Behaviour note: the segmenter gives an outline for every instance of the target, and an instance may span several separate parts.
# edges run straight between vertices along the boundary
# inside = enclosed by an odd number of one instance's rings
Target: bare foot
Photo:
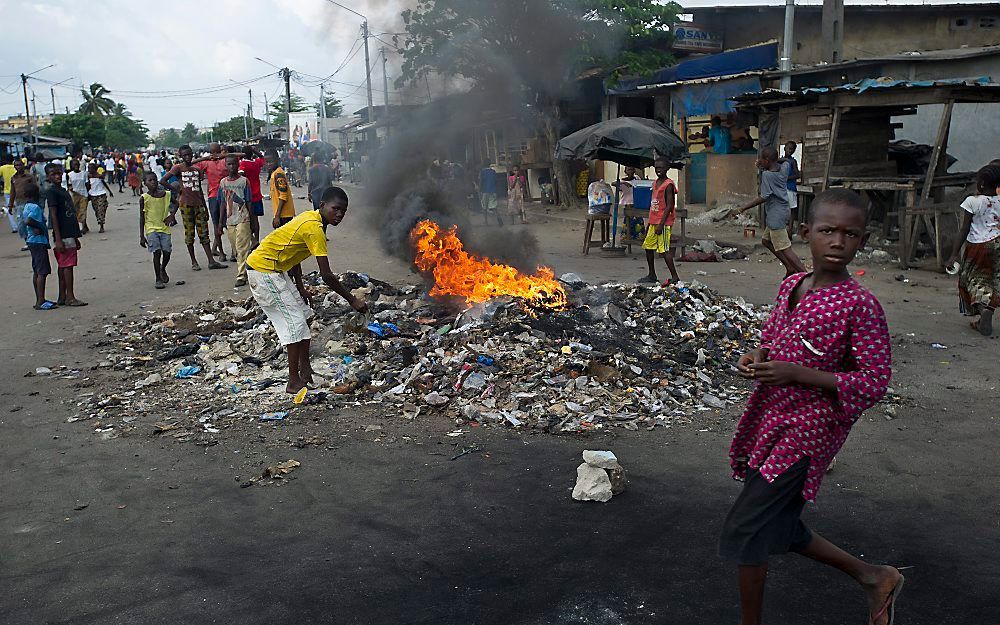
[[[314,383],[313,374],[311,367],[305,368],[304,369],[300,367],[300,376],[304,381],[308,385]]]
[[[286,386],[286,393],[294,395],[298,393],[302,389],[306,387],[306,382],[299,378],[290,378]]]
[[[869,580],[862,583],[868,604],[870,617],[880,610],[903,576],[898,570],[891,566],[877,566]],[[887,610],[878,620],[874,621],[874,625],[886,625],[889,621],[889,613]]]

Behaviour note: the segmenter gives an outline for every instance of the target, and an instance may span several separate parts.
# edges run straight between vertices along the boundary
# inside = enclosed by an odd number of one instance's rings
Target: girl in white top
[[[105,219],[108,207],[108,198],[113,196],[113,194],[107,185],[103,176],[98,173],[98,162],[91,162],[88,166],[88,172],[87,189],[89,198],[99,225],[99,233],[105,233]]]
[[[992,335],[992,319],[994,311],[1000,303],[1000,198],[998,190],[1000,186],[1000,165],[991,163],[977,172],[978,195],[969,196],[961,205],[964,212],[963,224],[952,255],[948,262],[949,268],[956,262],[963,243],[965,247],[959,274],[960,311],[966,315],[979,315],[979,319],[969,324],[984,336]]]

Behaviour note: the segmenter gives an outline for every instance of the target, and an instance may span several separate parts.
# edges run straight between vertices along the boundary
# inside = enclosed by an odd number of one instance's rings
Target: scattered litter
[[[183,366],[175,373],[175,378],[180,379],[188,379],[193,377],[197,374],[201,372],[201,367],[194,365],[189,365],[187,366]]]
[[[287,417],[289,413],[286,411],[281,411],[277,412],[265,413],[260,416],[260,421],[264,422],[273,421],[281,421]]]
[[[947,346],[939,343],[932,343],[931,346],[934,349],[943,350],[947,349]]]

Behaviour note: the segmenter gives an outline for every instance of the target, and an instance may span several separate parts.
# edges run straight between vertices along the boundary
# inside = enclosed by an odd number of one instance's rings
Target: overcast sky
[[[254,57],[301,72],[307,85],[293,84],[293,91],[315,102],[320,96],[312,76],[327,77],[354,54],[328,85],[351,112],[365,105],[363,52],[359,50],[361,18],[321,0],[0,0],[3,27],[2,44],[4,61],[0,76],[0,116],[24,113],[18,74],[56,63],[29,82],[38,112],[51,112],[53,90],[58,112],[78,107],[80,85],[100,82],[153,130],[192,122],[201,127],[243,113],[249,87],[253,89],[255,115],[263,117],[264,94],[272,101],[280,92],[281,83],[276,70]],[[399,13],[406,0],[341,0],[346,5],[369,17],[373,34],[400,31]],[[371,39],[375,103],[383,101],[381,62],[376,57],[382,42]],[[684,6],[784,4],[783,0],[689,0]],[[921,4],[920,0],[891,0],[882,4]],[[822,0],[798,0],[798,4],[822,4]],[[246,86],[235,86],[227,81],[254,81]],[[178,90],[202,90],[195,94],[180,94]],[[52,88],[50,83],[71,79],[65,84]],[[381,35],[386,42],[392,43],[391,35]],[[395,70],[390,66],[390,83]],[[390,63],[395,59],[390,47]]]
[[[242,114],[252,87],[255,115],[263,117],[264,96],[273,101],[283,87],[277,70],[254,57],[310,75],[325,78],[335,71],[353,49],[358,51],[328,85],[351,112],[365,105],[364,55],[360,47],[360,18],[323,0],[169,0],[160,3],[144,0],[0,0],[3,27],[2,44],[5,59],[0,76],[0,116],[22,114],[24,107],[18,72],[29,72],[53,63],[57,66],[37,73],[37,78],[53,82],[73,79],[55,88],[41,80],[29,80],[29,99],[34,92],[38,112],[52,112],[52,89],[59,113],[80,105],[80,85],[100,82],[153,130],[170,126],[179,127],[189,121],[201,126]],[[398,2],[343,0],[344,4],[370,17],[373,34],[400,29]],[[292,83],[292,90],[311,101],[318,101],[319,91],[314,78],[301,76],[308,86]],[[372,72],[376,103],[383,101],[381,59]],[[216,92],[179,95],[173,91],[220,87]],[[371,39],[373,62],[383,43]],[[229,80],[243,81],[256,80],[245,86],[232,85]],[[380,36],[391,44],[391,35]]]

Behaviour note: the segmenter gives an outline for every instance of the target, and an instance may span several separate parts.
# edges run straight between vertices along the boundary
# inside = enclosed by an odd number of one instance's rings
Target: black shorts
[[[32,270],[35,275],[47,276],[51,274],[51,266],[49,254],[49,248],[47,245],[35,243],[37,244],[27,244],[31,255]]]
[[[812,539],[812,533],[799,518],[805,503],[802,493],[809,467],[809,457],[798,461],[770,483],[755,469],[748,469],[744,487],[726,518],[720,540],[719,554],[725,559],[735,561],[739,564],[757,566],[766,564],[769,556],[804,549]]]
[[[264,216],[264,209],[263,200],[258,200],[260,201],[255,201],[251,202],[252,211],[253,215],[260,216]]]
[[[217,197],[208,198],[208,209],[212,224],[216,226],[220,225],[221,213],[221,203]]]

